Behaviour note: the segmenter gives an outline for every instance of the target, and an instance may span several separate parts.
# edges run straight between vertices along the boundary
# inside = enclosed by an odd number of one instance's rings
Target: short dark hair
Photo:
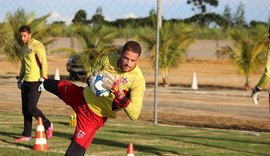
[[[122,52],[122,53],[126,51],[131,51],[140,55],[139,56],[141,55],[141,47],[139,43],[135,41],[128,41],[128,43],[127,41],[123,47]]]
[[[25,25],[24,25],[19,28],[19,32],[26,32],[31,33],[31,28],[29,26]]]

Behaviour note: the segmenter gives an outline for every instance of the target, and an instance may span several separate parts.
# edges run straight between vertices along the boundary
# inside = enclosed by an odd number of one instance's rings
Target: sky
[[[24,9],[27,13],[34,12],[37,18],[38,17],[49,14],[51,15],[48,19],[48,23],[56,21],[64,21],[68,24],[70,24],[76,12],[81,9],[85,10],[87,14],[87,18],[90,19],[94,15],[97,8],[100,7],[102,8],[102,13],[106,20],[111,21],[122,18],[133,17],[145,17],[149,15],[149,11],[153,9],[156,10],[157,6],[157,0],[0,0],[0,22],[3,22],[5,20],[7,13],[13,13],[19,8]],[[252,20],[267,22],[269,21],[270,13],[270,0],[219,0],[219,4],[218,7],[208,7],[208,12],[213,12],[217,13],[222,14],[226,5],[227,5],[231,8],[231,12],[233,15],[236,11],[241,2],[245,8],[245,19],[248,23]],[[182,19],[193,16],[195,14],[199,11],[192,11],[192,6],[186,4],[186,0],[161,0],[162,4],[161,8],[163,17],[166,19],[170,19],[174,18],[178,19]]]

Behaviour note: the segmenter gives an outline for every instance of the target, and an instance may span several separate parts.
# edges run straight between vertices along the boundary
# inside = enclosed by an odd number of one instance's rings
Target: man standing
[[[141,48],[138,42],[132,41],[128,41],[124,46],[121,53],[113,53],[102,58],[95,69],[103,73],[103,79],[109,78],[108,81],[104,80],[107,88],[111,90],[111,94],[107,96],[97,96],[95,92],[91,91],[92,83],[94,81],[87,81],[88,85],[87,87],[81,87],[66,81],[60,81],[49,79],[45,79],[39,88],[44,88],[48,91],[54,94],[64,101],[67,105],[71,106],[76,113],[77,117],[77,125],[74,134],[74,138],[66,152],[65,156],[80,156],[84,155],[86,150],[91,144],[95,134],[101,126],[102,127],[108,118],[116,118],[118,111],[123,110],[131,120],[136,120],[141,112],[143,96],[145,89],[145,80],[141,71],[137,64],[137,62],[141,53]]]
[[[251,95],[252,99],[254,104],[257,105],[259,104],[259,93],[263,88],[264,90],[265,85],[269,82],[270,78],[270,55],[269,48],[270,48],[268,45],[268,48],[266,64],[264,72],[260,80],[257,85],[253,88]],[[269,26],[268,33],[268,37],[270,43],[270,28]],[[269,105],[270,103],[270,97],[269,99]],[[270,44],[269,42],[268,44]],[[270,90],[269,91],[270,93]]]
[[[48,68],[45,48],[42,43],[37,40],[32,38],[31,29],[28,25],[24,25],[20,27],[19,32],[22,40],[24,44],[22,52],[22,56],[20,74],[17,78],[17,84],[19,89],[21,89],[22,108],[22,112],[24,117],[24,129],[22,133],[22,136],[15,140],[16,142],[29,141],[31,140],[32,124],[32,117],[36,118],[41,117],[43,121],[46,132],[46,138],[49,139],[53,136],[53,126],[52,124],[37,107],[37,105],[41,92],[38,91],[38,87],[40,83],[39,81],[40,77],[47,78],[47,72]]]

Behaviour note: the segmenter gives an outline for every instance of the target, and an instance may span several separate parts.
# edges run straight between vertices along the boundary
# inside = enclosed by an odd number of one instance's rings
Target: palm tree
[[[267,49],[269,42],[268,40],[265,40],[267,34],[262,32],[260,33],[256,32],[258,33],[249,34],[245,31],[241,29],[237,30],[234,30],[231,35],[231,36],[235,43],[234,47],[228,46],[221,47],[221,48],[216,51],[218,58],[222,58],[227,57],[232,63],[236,65],[239,72],[245,75],[245,80],[244,89],[246,90],[250,88],[249,82],[250,74],[255,71],[259,69],[260,65],[262,65],[265,59]]]
[[[182,24],[165,23],[163,27],[161,28],[160,33],[160,38],[159,59],[159,69],[161,70],[162,74],[162,82],[163,86],[169,85],[167,83],[167,79],[169,75],[169,71],[170,69],[178,67],[178,66],[184,58],[185,56],[186,49],[194,42],[192,35],[193,30],[186,26]],[[156,56],[155,57],[156,43],[156,38],[155,33],[153,30],[152,33],[148,32],[147,34],[141,35],[138,37],[147,44],[149,49],[150,49],[151,54],[150,54],[153,65],[154,67]]]
[[[46,24],[46,19],[50,16],[48,15],[37,18],[35,18],[35,14],[33,12],[26,14],[24,10],[22,9],[18,9],[14,14],[11,13],[7,13],[6,21],[1,25],[1,29],[3,28],[1,35],[0,47],[4,50],[0,51],[4,54],[6,59],[11,62],[16,63],[21,59],[22,53],[22,48],[23,44],[20,38],[20,35],[18,31],[20,26],[25,25],[29,25],[31,28],[32,32],[32,36],[40,41],[45,45],[51,42],[52,41],[47,39],[48,33],[47,34],[49,28]]]
[[[78,30],[77,33],[79,38],[82,42],[84,45],[84,50],[80,52],[80,55],[82,55],[82,60],[81,60],[87,72],[91,72],[99,60],[98,58],[105,54],[106,54],[113,51],[115,47],[112,44],[117,34],[115,30],[112,30],[106,27],[94,27],[84,26],[83,28]]]
[[[64,51],[69,52],[70,55],[79,55],[79,63],[82,64],[86,72],[92,72],[100,57],[103,55],[116,50],[114,45],[113,47],[113,42],[117,34],[117,31],[104,26],[102,27],[91,27],[87,25],[72,25],[71,28],[74,33],[73,36],[78,38],[84,46],[82,51],[77,51],[71,48],[59,48],[54,50],[53,52],[55,52]]]

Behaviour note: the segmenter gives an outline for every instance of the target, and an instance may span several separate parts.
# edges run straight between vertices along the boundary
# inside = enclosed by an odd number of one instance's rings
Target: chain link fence
[[[0,2],[1,6],[1,14],[0,19],[2,23],[9,22],[11,16],[16,17],[21,24],[26,24],[38,18],[46,16],[44,19],[45,23],[49,28],[47,34],[38,38],[46,43],[47,50],[49,55],[58,53],[62,55],[68,53],[68,55],[81,52],[93,47],[87,47],[86,39],[77,39],[82,36],[78,35],[78,28],[74,25],[86,26],[94,29],[84,31],[100,31],[93,37],[100,38],[106,32],[111,31],[115,36],[107,44],[121,46],[129,39],[139,40],[143,46],[145,57],[151,57],[151,50],[147,44],[140,39],[147,37],[150,39],[154,36],[156,28],[156,9],[157,1],[152,0],[148,1],[139,0],[137,1],[124,0],[114,1],[91,1],[81,0],[77,2],[67,1],[33,1],[29,0],[24,2],[16,1],[8,2],[4,1]],[[266,32],[269,21],[269,12],[270,2],[263,0],[257,2],[251,1],[234,1],[214,0],[209,2],[201,0],[186,0],[181,1],[173,0],[163,0],[161,4],[162,16],[162,24],[165,25],[172,22],[176,27],[173,31],[179,31],[184,30],[180,33],[185,33],[192,30],[192,36],[188,36],[194,40],[189,45],[184,47],[184,57],[179,59],[216,59],[216,49],[228,45],[233,45],[230,36],[231,32],[235,29],[253,29],[253,31]],[[78,75],[84,75],[86,72],[78,70],[78,72],[69,71],[71,79],[78,79]],[[178,32],[171,32],[169,38],[174,38]],[[78,58],[76,56],[70,59],[72,61]],[[80,68],[81,67],[74,64],[74,68]],[[53,42],[47,42],[52,39],[53,37]]]

